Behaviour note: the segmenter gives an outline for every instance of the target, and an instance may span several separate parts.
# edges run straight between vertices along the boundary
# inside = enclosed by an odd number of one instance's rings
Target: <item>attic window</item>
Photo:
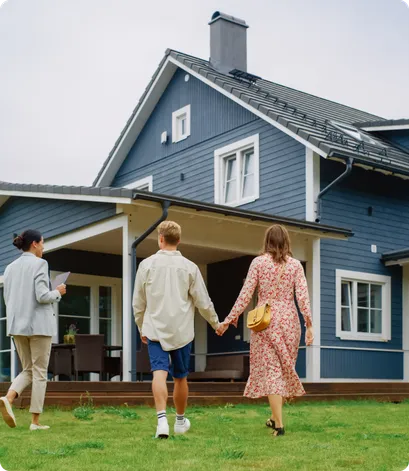
[[[175,143],[185,139],[190,136],[190,105],[188,105],[172,113],[172,142]]]
[[[376,146],[382,145],[381,143],[373,139],[368,135],[362,132],[357,128],[351,125],[334,121],[330,121],[331,125],[340,131],[360,142],[362,142]]]

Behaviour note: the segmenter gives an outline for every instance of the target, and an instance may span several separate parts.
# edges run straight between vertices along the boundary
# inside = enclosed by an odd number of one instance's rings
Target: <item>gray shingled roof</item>
[[[352,230],[337,227],[329,226],[297,219],[271,215],[263,213],[196,201],[183,198],[124,188],[102,187],[89,187],[25,184],[17,184],[0,181],[0,191],[10,192],[13,197],[12,192],[43,193],[49,193],[52,200],[52,194],[66,195],[68,200],[70,195],[95,196],[102,196],[116,198],[120,197],[124,198],[137,199],[160,203],[168,201],[174,206],[194,209],[200,211],[207,211],[227,216],[233,216],[247,219],[280,224],[305,230],[310,230],[339,235],[347,237],[353,236]]]
[[[389,252],[382,254],[382,261],[386,262],[391,261],[396,261],[409,258],[409,248],[403,248],[405,249],[401,249]]]
[[[156,78],[162,66],[169,55],[176,61],[212,82],[222,89],[230,93],[246,104],[287,128],[304,140],[312,144],[328,156],[342,158],[353,157],[357,163],[371,167],[382,169],[409,176],[409,154],[400,148],[394,147],[388,142],[361,131],[373,140],[374,144],[358,141],[331,125],[330,121],[335,121],[350,125],[355,123],[374,122],[384,123],[389,122],[378,116],[344,105],[281,85],[267,80],[261,79],[254,84],[239,80],[230,75],[223,74],[213,69],[208,61],[173,50],[168,50],[142,96],[94,182],[95,185],[112,158],[123,136],[127,130],[145,97]]]

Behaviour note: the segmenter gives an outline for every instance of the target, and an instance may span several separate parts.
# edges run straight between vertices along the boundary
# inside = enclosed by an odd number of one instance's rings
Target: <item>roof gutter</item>
[[[166,200],[161,202],[162,208],[162,213],[161,217],[150,226],[142,235],[135,239],[131,246],[132,262],[132,274],[131,307],[133,303],[133,294],[136,275],[137,269],[137,261],[136,252],[138,245],[142,242],[158,227],[160,223],[167,219],[169,207],[171,206],[171,202]],[[131,380],[136,382],[137,378],[136,364],[137,348],[137,328],[132,329],[131,350],[135,352],[135,355],[132,356],[131,369]],[[131,316],[133,313],[131,311]]]
[[[340,175],[332,182],[319,193],[317,199],[317,214],[316,221],[318,224],[321,220],[322,204],[322,197],[334,186],[343,180],[351,173],[354,161],[354,159],[352,158],[348,158],[346,162],[346,170]]]

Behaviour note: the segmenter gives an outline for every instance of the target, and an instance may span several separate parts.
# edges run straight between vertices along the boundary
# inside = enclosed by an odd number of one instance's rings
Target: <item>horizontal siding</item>
[[[321,349],[321,378],[328,378],[365,379],[392,380],[398,380],[403,379],[403,353],[399,352],[386,352],[332,349]]]
[[[116,215],[116,204],[71,201],[53,200],[30,198],[11,198],[0,208],[0,274],[3,274],[6,266],[19,256],[20,252],[12,245],[13,234],[29,229],[35,229],[40,231],[45,239],[63,234]]]
[[[153,191],[206,202],[214,202],[214,151],[220,148],[255,134],[260,135],[260,198],[256,201],[243,206],[244,209],[260,211],[278,215],[305,219],[305,147],[264,121],[257,118],[246,110],[193,77],[186,83],[181,71],[177,73],[155,109],[114,180],[113,186],[122,186],[150,175],[153,175]],[[172,111],[191,103],[191,136],[180,143],[172,144],[170,139],[167,145],[160,145],[160,133],[165,130],[171,133],[171,117]]]
[[[392,143],[394,143],[408,150],[409,152],[409,130],[400,130],[396,131],[388,131],[373,133],[388,140]]]
[[[385,267],[381,260],[382,253],[404,248],[409,246],[409,183],[399,179],[354,167],[350,176],[345,180],[331,189],[323,198],[322,211],[322,223],[349,228],[354,232],[354,236],[347,241],[321,240],[321,341],[323,345],[369,348],[402,349],[402,271],[400,267]],[[360,342],[341,340],[336,337],[335,300],[335,269],[340,269],[392,276],[392,340],[388,342]],[[339,163],[321,160],[321,189],[341,174],[346,167]],[[371,244],[377,245],[377,253],[371,253]],[[372,217],[368,213],[368,207],[372,207]]]

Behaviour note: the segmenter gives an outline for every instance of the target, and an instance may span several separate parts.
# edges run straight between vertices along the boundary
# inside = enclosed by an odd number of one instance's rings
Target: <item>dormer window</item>
[[[190,136],[190,105],[188,105],[172,113],[172,142],[176,143],[185,139]]]

